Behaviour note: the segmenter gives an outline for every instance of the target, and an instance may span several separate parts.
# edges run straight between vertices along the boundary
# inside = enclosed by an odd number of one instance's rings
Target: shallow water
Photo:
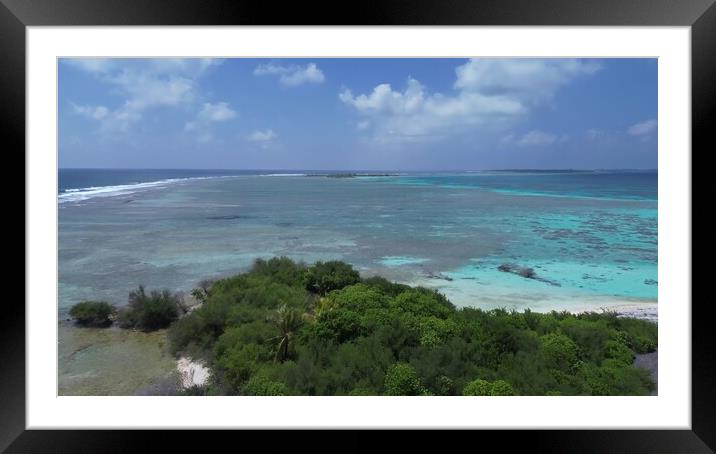
[[[58,395],[133,395],[139,390],[155,386],[160,382],[178,381],[179,377],[176,370],[176,361],[169,352],[166,339],[166,329],[150,333],[114,328],[80,328],[63,321],[59,327],[59,343],[58,348],[59,360],[58,383]]]
[[[386,177],[382,178],[260,177],[254,176],[180,181],[127,194],[60,204],[60,309],[88,297],[124,305],[128,291],[140,284],[187,291],[203,278],[240,272],[256,258],[284,255],[300,260],[342,259],[354,264],[364,274],[382,274],[397,280],[439,286],[460,305],[496,306],[502,302],[519,309],[534,305],[536,300],[546,302],[569,298],[629,300],[657,299],[657,227],[656,174],[564,176],[571,182],[562,182],[559,175],[530,174],[498,177],[479,175]],[[534,268],[541,280],[527,279],[497,270],[498,265],[508,262]]]

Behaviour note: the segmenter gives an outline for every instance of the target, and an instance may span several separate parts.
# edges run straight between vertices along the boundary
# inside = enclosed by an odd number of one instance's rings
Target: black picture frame
[[[284,2],[279,5],[269,1],[127,0],[0,0],[0,114],[5,131],[3,138],[5,151],[19,155],[25,146],[25,76],[26,26],[227,25],[467,25],[690,26],[692,35],[692,148],[715,149],[710,118],[716,104],[716,7],[713,0],[492,0],[486,1],[464,0],[385,0],[363,4],[336,2]],[[516,431],[508,435],[500,431],[483,431],[475,437],[484,448],[496,442],[507,448],[523,443],[531,450],[553,452],[713,452],[716,447],[716,376],[715,345],[708,298],[692,305],[692,430],[609,430]],[[117,452],[129,450],[158,449],[168,436],[144,431],[55,431],[25,430],[25,312],[22,304],[3,304],[0,325],[2,369],[0,388],[0,450],[11,452]],[[292,433],[285,436],[256,435],[257,440],[270,438],[271,451],[280,449],[281,443],[300,444],[305,441],[311,449],[367,449],[372,443],[365,432],[337,432],[333,434],[342,440],[340,445],[316,443],[316,435]],[[434,434],[413,431],[400,442],[381,442],[384,449],[395,445],[406,451],[411,445],[424,446]],[[205,435],[173,431],[171,437],[182,449],[205,443]],[[236,436],[225,432],[220,437],[236,440]]]

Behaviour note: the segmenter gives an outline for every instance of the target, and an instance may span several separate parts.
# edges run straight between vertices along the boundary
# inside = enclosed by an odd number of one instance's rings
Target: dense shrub
[[[378,290],[380,293],[389,297],[394,297],[403,292],[412,288],[407,285],[392,282],[380,276],[372,276],[374,277],[369,277],[362,280],[363,283]]]
[[[624,318],[620,317],[615,320],[616,328],[625,334],[627,345],[637,353],[645,353],[652,352],[657,348],[658,332],[658,328],[656,324],[652,323],[644,323],[640,320],[629,318]]]
[[[69,312],[70,316],[75,319],[78,324],[88,326],[108,326],[112,323],[110,317],[116,309],[113,306],[106,302],[96,301],[83,301],[72,306]]]
[[[492,382],[482,379],[477,379],[468,383],[463,390],[463,396],[512,396],[516,394],[512,386],[507,382],[503,380],[497,380]]]
[[[490,395],[495,396],[511,396],[516,395],[511,385],[507,382],[503,380],[497,380],[492,383],[491,391]]]
[[[560,333],[550,333],[540,337],[541,350],[545,358],[547,365],[552,368],[563,371],[569,371],[576,363],[578,356],[578,345],[568,337]]]
[[[322,313],[316,320],[315,326],[313,331],[315,335],[324,339],[331,340],[337,343],[342,343],[358,337],[365,333],[365,330],[361,323],[361,318],[359,314],[353,311],[344,309],[337,309]]]
[[[386,373],[385,382],[385,390],[387,395],[398,396],[413,396],[423,394],[425,391],[413,367],[408,364],[402,363],[397,363],[390,367]]]
[[[252,375],[258,371],[264,363],[268,363],[272,361],[274,357],[274,353],[269,346],[250,343],[245,344],[234,344],[222,349],[216,356],[216,364],[222,373],[227,385],[236,392],[241,388],[244,383],[250,379]]]
[[[180,299],[167,290],[157,291],[152,291],[148,295],[142,285],[136,290],[129,293],[129,305],[119,313],[119,317],[120,325],[125,328],[136,328],[148,331],[169,327],[168,326],[179,317]]]
[[[270,395],[638,395],[649,394],[654,386],[647,372],[632,365],[635,354],[657,348],[657,325],[646,321],[619,317],[612,313],[586,313],[577,315],[566,312],[541,313],[454,307],[442,294],[431,290],[392,283],[378,276],[361,280],[349,264],[328,262],[307,266],[282,258],[257,261],[249,272],[214,282],[200,307],[171,325],[169,334],[172,350],[189,352],[191,356],[204,358],[212,366],[212,383],[207,392],[237,394]]]
[[[206,328],[206,323],[202,315],[195,311],[193,313],[180,319],[171,325],[168,334],[169,343],[172,352],[175,353],[197,349],[204,350],[210,349],[212,343],[214,339],[210,332]]]
[[[402,292],[391,300],[391,307],[404,313],[409,313],[419,317],[431,316],[441,318],[446,318],[454,310],[447,305],[440,294],[436,292],[428,292],[418,289],[412,289]]]
[[[338,261],[318,262],[308,268],[305,279],[306,290],[307,289],[320,295],[326,295],[333,290],[337,290],[360,282],[360,276],[358,272],[354,270],[350,264]]]
[[[492,385],[489,381],[481,379],[476,379],[467,384],[463,390],[463,395],[468,396],[487,396],[491,395]]]
[[[218,281],[212,286],[211,291],[202,306],[172,325],[169,332],[172,350],[176,352],[196,346],[209,350],[220,336],[230,327],[258,320],[266,321],[273,316],[270,312],[283,305],[300,310],[305,308],[308,296],[302,285],[298,286],[290,286],[279,282],[275,282],[269,277],[257,275],[252,271],[241,275]],[[264,269],[258,273],[265,273]]]
[[[614,341],[607,341],[606,346],[605,357],[614,360],[621,364],[626,365],[632,364],[635,357],[633,352],[624,344],[622,342]]]
[[[382,291],[362,283],[349,286],[342,289],[331,292],[328,298],[332,303],[332,306],[355,311],[365,311],[373,309],[387,308],[390,300],[391,299],[387,296],[380,292]]]
[[[246,384],[243,388],[242,391],[244,395],[265,396],[283,396],[288,394],[287,386],[284,383],[271,380],[263,374],[260,373],[253,376]]]
[[[305,276],[308,268],[303,263],[297,263],[286,257],[275,257],[268,260],[258,259],[255,261],[251,270],[251,274],[259,276],[264,276],[269,278],[275,282],[290,286],[301,286],[304,282]]]
[[[625,367],[617,361],[611,360],[605,360],[602,366],[598,366],[591,364],[584,364],[581,371],[585,379],[585,387],[588,394],[595,395],[631,395],[648,394],[654,386],[645,370],[632,367]]]

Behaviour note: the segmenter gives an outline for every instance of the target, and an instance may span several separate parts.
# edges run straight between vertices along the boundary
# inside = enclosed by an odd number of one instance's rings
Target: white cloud
[[[404,91],[396,91],[388,84],[377,85],[371,93],[354,96],[348,88],[339,94],[339,99],[356,110],[361,115],[371,118],[377,141],[383,142],[420,140],[484,124],[489,120],[498,124],[501,120],[523,114],[526,108],[518,100],[500,95],[488,96],[478,93],[461,92],[454,96],[446,96],[438,93],[432,94],[426,91],[425,87],[415,79],[410,78]]]
[[[369,121],[365,120],[363,121],[361,121],[356,124],[356,128],[359,130],[363,130],[368,129],[371,125]]]
[[[650,119],[645,121],[635,124],[629,127],[627,131],[630,135],[637,136],[645,136],[650,134],[656,131],[658,124],[656,119]]]
[[[560,135],[537,130],[533,130],[528,132],[520,137],[516,137],[514,134],[510,134],[502,138],[501,142],[507,144],[513,144],[526,147],[552,145],[556,143],[567,141],[568,137],[565,133]]]
[[[228,120],[233,118],[236,116],[236,112],[229,107],[228,103],[224,102],[214,103],[204,103],[202,110],[198,113],[198,119],[206,121],[219,122]]]
[[[106,58],[80,58],[72,59],[62,59],[63,62],[76,67],[87,72],[94,73],[105,73],[112,67],[112,59]]]
[[[60,62],[92,74],[111,76],[123,72],[141,72],[157,74],[172,74],[192,78],[199,76],[212,67],[223,63],[223,59],[206,58],[84,58],[62,58]]]
[[[516,143],[523,146],[538,146],[551,145],[557,142],[566,140],[566,135],[559,136],[541,131],[537,130],[534,130],[527,133],[521,138]]]
[[[101,132],[122,132],[141,120],[144,112],[149,109],[159,107],[173,107],[192,104],[197,98],[197,80],[201,77],[212,67],[220,64],[222,60],[210,59],[125,59],[121,58],[105,59],[85,58],[87,59],[63,59],[62,62],[88,73],[112,87],[114,91],[124,97],[124,103],[112,111],[108,109],[103,113],[96,111],[92,118],[101,121]],[[76,113],[88,116],[86,111],[75,109]]]
[[[195,119],[185,124],[185,131],[190,132],[194,131],[196,140],[201,143],[207,143],[212,141],[213,137],[211,124],[217,122],[222,122],[230,120],[236,117],[236,112],[225,102],[213,103],[204,103],[202,108],[198,113]]]
[[[95,120],[100,120],[106,117],[109,113],[109,109],[104,106],[81,106],[72,104],[73,110],[76,114],[82,115]]]
[[[279,147],[280,145],[277,141],[278,135],[274,131],[270,129],[264,130],[256,130],[252,132],[246,136],[246,141],[250,142],[261,148],[265,150]]]
[[[284,66],[274,63],[270,63],[256,67],[253,73],[255,76],[278,75],[280,83],[283,85],[292,87],[302,85],[308,83],[320,84],[325,80],[325,76],[315,63],[310,63],[305,66],[291,65],[293,66]]]
[[[271,129],[268,129],[263,131],[257,130],[253,132],[247,136],[247,140],[251,142],[267,142],[275,140],[277,138],[277,134]]]
[[[479,92],[488,95],[502,94],[520,98],[524,102],[534,103],[552,98],[558,89],[580,76],[593,74],[601,69],[601,65],[595,61],[572,59],[530,59],[479,58],[471,60],[455,69],[457,77],[454,87],[459,90]]]
[[[597,63],[572,59],[547,60],[541,59],[473,59],[456,68],[455,90],[452,94],[430,93],[417,79],[409,78],[404,92],[395,90],[388,84],[379,84],[368,94],[354,95],[348,88],[339,93],[339,100],[355,109],[357,113],[371,120],[376,142],[398,142],[423,140],[477,129],[484,131],[505,130],[517,120],[525,117],[537,106],[552,99],[558,89],[580,76],[592,74],[601,68]],[[525,138],[525,145],[550,140],[536,134]]]

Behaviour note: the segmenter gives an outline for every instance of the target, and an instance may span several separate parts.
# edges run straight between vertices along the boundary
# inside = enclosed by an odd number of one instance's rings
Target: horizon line
[[[630,168],[522,168],[501,168],[479,169],[319,169],[301,168],[297,169],[285,168],[233,168],[171,167],[58,167],[58,170],[193,170],[216,171],[262,171],[303,172],[478,172],[503,171],[584,171],[658,171],[658,168],[640,168],[636,167]]]

